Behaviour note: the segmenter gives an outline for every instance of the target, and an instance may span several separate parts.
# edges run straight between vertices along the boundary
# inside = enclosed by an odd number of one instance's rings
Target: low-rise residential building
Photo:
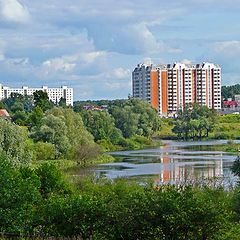
[[[12,93],[16,93],[24,95],[29,95],[29,96],[33,95],[33,93],[40,90],[47,93],[50,100],[56,104],[59,103],[60,99],[65,99],[66,101],[66,105],[69,106],[73,106],[73,88],[68,88],[67,86],[63,86],[59,88],[50,88],[46,86],[44,86],[41,88],[30,88],[26,86],[24,86],[21,88],[11,88],[0,84],[0,100],[5,99],[3,98],[8,98],[10,97]]]

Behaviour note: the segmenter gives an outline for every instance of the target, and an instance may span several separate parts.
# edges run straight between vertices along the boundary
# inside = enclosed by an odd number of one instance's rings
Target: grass
[[[59,169],[64,171],[70,169],[77,167],[78,168],[85,168],[100,164],[114,162],[115,160],[116,159],[112,156],[107,154],[99,154],[96,158],[92,159],[88,159],[80,162],[77,162],[73,160],[64,159],[52,160],[40,160],[33,164],[33,168],[42,163],[44,163],[48,162],[53,164]]]
[[[230,115],[219,116],[218,121],[215,127],[213,132],[212,133],[211,132],[209,137],[213,139],[240,139],[240,117],[239,115],[229,114]]]
[[[59,159],[57,160],[41,160],[36,162],[36,165],[43,163],[44,163],[48,162],[53,164],[59,169],[64,170],[70,168],[71,168],[77,165],[77,162],[73,161],[74,160],[63,159]]]
[[[240,139],[240,117],[239,115],[229,114],[230,115],[218,116],[213,132],[212,131],[209,135],[209,139],[231,139],[233,140]],[[155,133],[154,138],[163,139],[171,139],[176,140],[177,138],[176,134],[172,132],[173,124],[174,119],[169,118],[165,120],[163,117],[162,121],[162,125],[161,130]]]

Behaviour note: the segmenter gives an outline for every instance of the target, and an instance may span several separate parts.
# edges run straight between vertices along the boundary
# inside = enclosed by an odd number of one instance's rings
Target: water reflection
[[[208,150],[206,151],[199,149],[205,149],[200,146],[212,146],[218,144],[226,144],[227,141],[219,141],[186,142],[180,142],[168,141],[164,146],[159,148],[136,151],[115,152],[111,154],[118,158],[117,162],[99,165],[94,171],[96,173],[100,176],[105,176],[110,179],[121,178],[150,178],[159,184],[168,183],[174,184],[196,179],[207,179],[221,177],[226,180],[235,181],[231,173],[230,168],[236,156],[225,152]],[[196,146],[199,146],[196,152]],[[194,149],[190,147],[194,145]]]

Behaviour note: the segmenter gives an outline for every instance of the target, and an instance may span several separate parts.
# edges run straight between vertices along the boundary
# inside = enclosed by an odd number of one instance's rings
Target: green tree
[[[131,108],[132,107],[127,106],[122,109],[119,107],[114,108],[112,112],[112,114],[115,120],[116,126],[118,128],[122,131],[124,137],[129,138],[138,133],[141,134],[143,133],[139,130],[138,132],[138,129],[139,115],[133,112]]]
[[[115,127],[115,123],[114,119],[110,114],[106,112],[96,111],[87,111],[85,110],[81,112],[81,114],[84,123],[87,128],[87,129],[94,137],[95,141],[104,140],[106,140],[115,144],[117,144],[122,137],[121,131]]]
[[[29,112],[33,109],[34,105],[33,96],[23,95],[16,93],[11,93],[11,95],[9,98],[5,98],[2,102],[5,108],[10,112],[16,113],[14,112],[19,111]]]
[[[196,138],[200,139],[203,137],[208,137],[210,132],[212,132],[217,121],[216,120],[216,113],[205,106],[201,106],[197,104],[192,104],[194,105],[186,105],[184,109],[182,110],[183,109],[178,110],[177,114],[177,118],[174,123],[174,125],[173,132],[177,134],[179,138],[184,138],[182,139],[187,140],[190,138],[196,139]]]
[[[237,85],[227,86],[222,86],[222,96],[224,100],[228,99],[229,98],[235,99],[234,98],[235,95],[239,95],[240,93],[240,84],[235,84]]]
[[[22,110],[20,111],[16,111],[15,113],[12,117],[13,122],[21,126],[25,126],[27,125],[27,121],[28,117],[27,113],[26,113]]]
[[[54,108],[46,112],[47,116],[52,115],[59,118],[64,122],[66,129],[65,128],[66,133],[65,135],[69,140],[70,145],[69,155],[70,158],[75,155],[76,151],[79,147],[79,146],[87,144],[91,144],[95,145],[93,136],[89,133],[85,127],[81,116],[79,113],[75,113],[72,109],[66,109],[58,107],[59,108],[55,107]]]
[[[24,233],[32,233],[34,224],[33,223],[34,217],[36,213],[35,211],[36,207],[41,200],[41,196],[39,192],[40,182],[38,178],[31,169],[27,168],[15,168],[12,164],[12,160],[9,160],[7,156],[1,153],[0,156],[0,196],[0,210],[1,214],[0,219],[0,227],[2,232],[13,233],[17,234]]]
[[[61,98],[58,104],[58,106],[63,107],[63,108],[66,107],[66,99],[65,98]]]
[[[114,117],[116,127],[122,131],[124,137],[131,137],[136,134],[146,136],[144,137],[149,137],[156,131],[160,129],[161,125],[161,121],[155,109],[151,108],[151,105],[145,101],[133,99],[127,100],[118,100],[111,102],[109,109],[110,114]]]
[[[23,128],[9,122],[0,119],[0,150],[6,153],[8,157],[12,160],[15,165],[27,164],[31,161],[32,157],[33,154],[31,149],[28,144],[28,132],[26,128]]]
[[[68,152],[70,150],[71,144],[70,146],[70,141],[67,135],[67,129],[66,125],[62,119],[62,118],[51,115],[48,115],[42,119],[42,125],[40,128],[34,127],[31,136],[35,141],[41,141],[51,143],[55,145],[56,151],[56,158],[58,158],[61,156],[65,156]]]
[[[35,171],[40,181],[40,185],[39,190],[41,194],[44,198],[50,197],[50,195],[56,195],[60,196],[62,195],[69,194],[73,191],[69,183],[65,180],[63,175],[53,164],[49,163],[42,163]]]
[[[42,108],[38,106],[37,105],[29,115],[28,118],[28,125],[30,128],[34,127],[38,128],[42,125],[42,121],[44,116]]]
[[[53,143],[43,142],[39,141],[34,144],[34,149],[37,161],[38,160],[50,160],[55,159],[56,155],[56,152],[55,145],[51,144]]]
[[[16,113],[18,111],[24,111],[24,106],[22,102],[18,101],[17,101],[12,105],[11,110],[11,112]]]
[[[39,106],[43,111],[45,111],[53,107],[53,103],[51,102],[50,101],[47,93],[41,90],[37,91],[33,93],[34,98],[34,102],[35,106]]]

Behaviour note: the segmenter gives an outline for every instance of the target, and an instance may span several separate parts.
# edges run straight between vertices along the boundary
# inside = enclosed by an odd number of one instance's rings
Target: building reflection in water
[[[155,183],[158,184],[168,183],[172,184],[195,180],[203,180],[210,179],[223,176],[223,160],[220,155],[218,160],[213,160],[211,161],[207,160],[203,162],[204,160],[200,162],[183,159],[172,158],[166,155],[158,159],[162,165],[158,178],[155,178]]]

